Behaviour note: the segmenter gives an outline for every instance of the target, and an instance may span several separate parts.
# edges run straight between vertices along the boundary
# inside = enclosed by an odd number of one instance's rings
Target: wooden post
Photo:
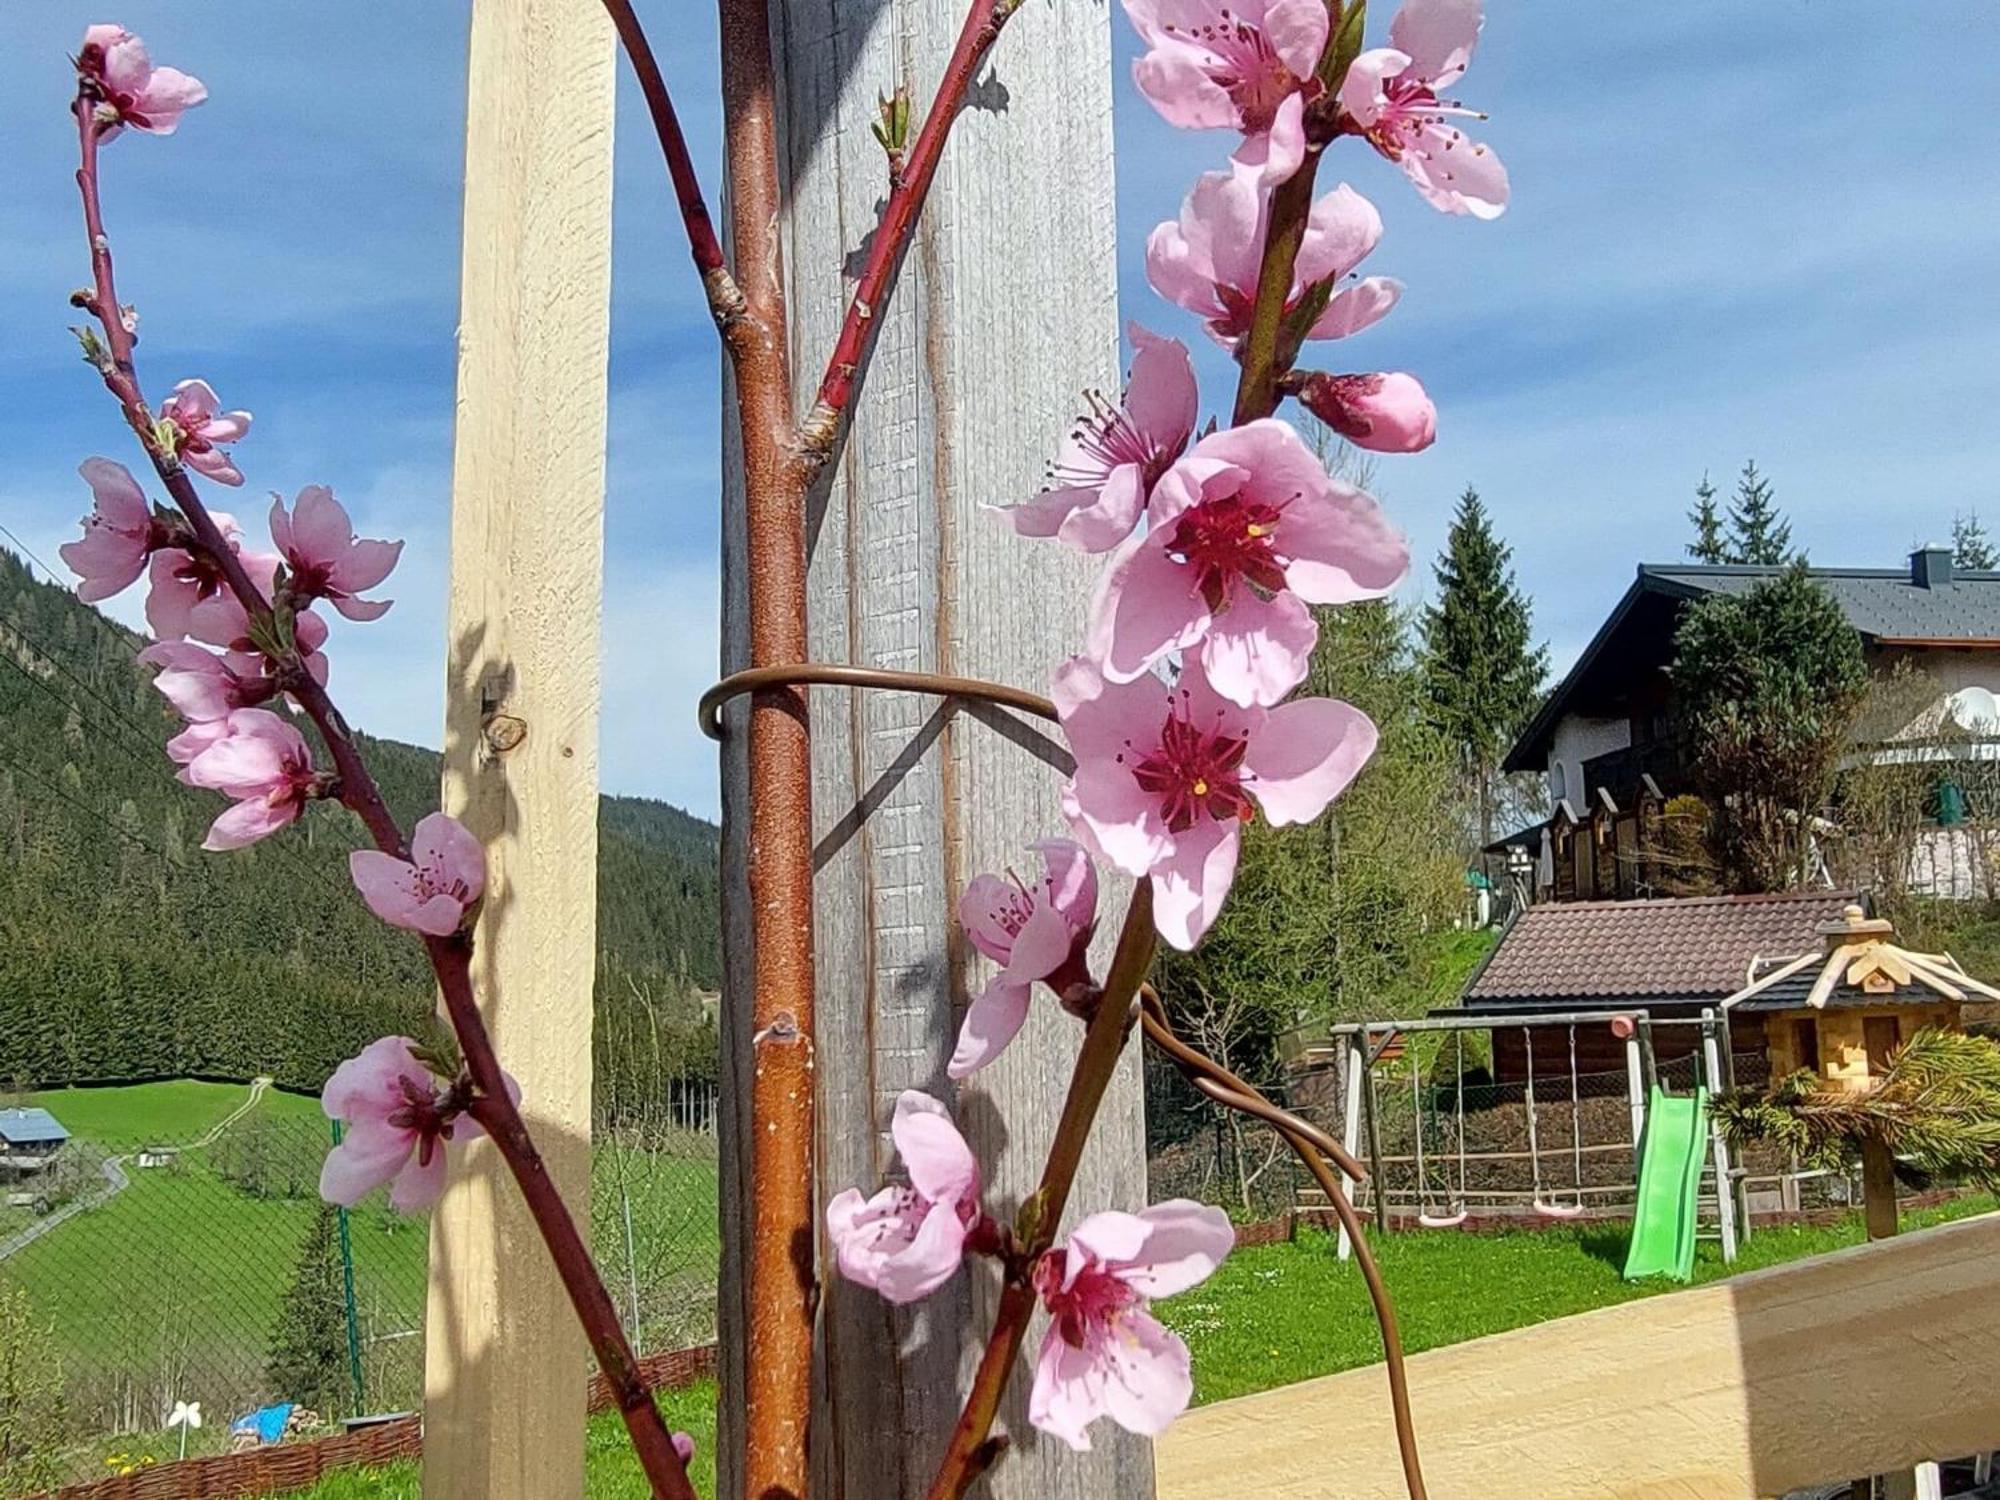
[[[1367,1033],[1359,1029],[1351,1037],[1345,1059],[1342,1145],[1350,1157],[1358,1156],[1360,1148],[1362,1097],[1366,1067]],[[1337,1258],[1344,1261],[1351,1257],[1353,1248],[1346,1222],[1343,1217],[1338,1232]],[[1337,1180],[1340,1193],[1352,1204],[1354,1197],[1354,1183],[1342,1173]]]
[[[811,501],[810,645],[816,660],[963,673],[1044,691],[1057,661],[1080,647],[1094,560],[1020,537],[981,507],[1031,496],[1090,388],[1116,389],[1120,373],[1112,202],[1109,13],[1102,5],[1026,6],[1009,24],[955,131],[893,296],[876,309],[878,344],[848,438]],[[953,1095],[944,1073],[963,1006],[988,969],[958,937],[953,911],[964,882],[981,871],[1032,870],[1030,841],[1066,832],[1057,801],[1066,756],[1041,725],[911,697],[815,690],[813,713],[820,1202],[848,1184],[872,1188],[894,1163],[885,1125],[902,1089]],[[879,94],[906,83],[922,110],[949,55],[968,0],[792,0],[774,7],[789,197],[783,226],[794,368],[804,409],[836,332],[850,286],[842,270],[870,232],[887,188],[887,163],[869,128]],[[985,1265],[908,1311],[828,1275],[821,1255],[821,1387],[812,1436],[816,1500],[885,1500],[921,1494],[932,1474],[993,1311],[995,1278]],[[726,933],[724,1215],[722,1494],[735,1497],[744,1305],[733,1269],[744,1243],[748,895],[740,883],[746,830],[740,705],[725,756]],[[1037,1179],[1082,1029],[1039,1000],[1029,1027],[1000,1062],[957,1091],[959,1119],[987,1172],[990,1202],[1011,1213]],[[1151,1493],[1150,1447],[1104,1422],[1085,1456],[1038,1435],[1025,1420],[1026,1361],[1000,1417],[1015,1444],[981,1492],[1005,1500],[1056,1495],[1142,1500]],[[1073,1215],[1144,1202],[1143,1130],[1136,1049],[1112,1090],[1074,1196]],[[725,523],[725,667],[746,659],[746,567],[739,523]],[[1124,881],[1107,873],[1099,929],[1108,940],[1122,915]]]
[[[1711,1163],[1715,1181],[1722,1255],[1725,1263],[1734,1263],[1737,1249],[1737,1226],[1735,1193],[1732,1179],[1729,1147],[1719,1125],[1710,1119]],[[1715,1013],[1711,1008],[1702,1012],[1701,1037],[1704,1072],[1711,1097],[1726,1086],[1719,1058]]]
[[[1892,1149],[1879,1139],[1870,1137],[1862,1141],[1864,1215],[1867,1237],[1872,1240],[1890,1238],[1899,1232],[1897,1190]]]
[[[611,28],[596,0],[476,0],[472,9],[453,521],[444,802],[487,842],[490,872],[473,977],[502,1062],[522,1086],[522,1110],[575,1217],[588,1225],[592,994],[595,966],[597,744],[614,60]],[[436,1499],[556,1500],[582,1495],[587,1346],[542,1245],[495,1152],[477,1142],[432,1220],[426,1356],[425,1494]]]

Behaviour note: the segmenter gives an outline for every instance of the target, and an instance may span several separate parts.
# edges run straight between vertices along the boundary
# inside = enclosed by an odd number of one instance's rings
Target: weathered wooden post
[[[1023,542],[981,507],[1033,494],[1087,387],[1115,390],[1119,377],[1113,206],[1109,10],[1098,4],[1027,6],[1011,22],[955,131],[893,298],[881,308],[877,349],[849,437],[810,506],[810,636],[816,660],[967,674],[1043,690],[1058,658],[1078,648],[1093,564],[1055,545]],[[1038,726],[920,698],[815,690],[813,722],[820,1203],[845,1184],[873,1185],[893,1159],[885,1128],[897,1093],[913,1086],[951,1097],[944,1070],[974,972],[953,923],[956,896],[973,873],[1032,866],[1024,842],[1064,831],[1058,805],[1060,748]],[[789,193],[784,225],[794,364],[803,410],[844,312],[844,265],[870,230],[887,189],[887,164],[869,129],[880,94],[906,83],[918,101],[930,96],[963,18],[966,0],[792,0],[775,7]],[[885,1500],[924,1492],[990,1319],[994,1282],[984,1267],[906,1313],[823,1273],[814,1500]],[[1001,1062],[958,1091],[960,1118],[994,1181],[993,1199],[1011,1210],[1037,1180],[1081,1030],[1048,1003]],[[1094,1430],[1095,1452],[1076,1456],[1026,1423],[1026,1362],[1001,1419],[1016,1445],[983,1492],[1013,1500],[1054,1496],[1143,1500],[1152,1490],[1150,1448],[1106,1423]],[[740,1102],[749,1041],[741,703],[725,757],[728,987],[723,1044]],[[741,1389],[743,1184],[750,1123],[737,1107],[725,1121],[722,1494],[738,1494],[734,1393]],[[1074,1197],[1075,1211],[1140,1206],[1145,1186],[1137,1053],[1115,1086]],[[746,661],[746,566],[739,529],[725,528],[725,667]],[[1115,931],[1122,901],[1113,893],[1099,931]]]
[[[588,1224],[592,984],[594,979],[601,534],[608,341],[614,57],[612,31],[597,0],[476,0],[472,7],[458,400],[454,475],[444,804],[487,842],[490,876],[474,961],[481,1002],[501,1056],[523,1088],[523,1110],[572,1213]],[[425,1493],[439,1500],[561,1500],[582,1495],[587,1346],[542,1244],[496,1153],[481,1142],[433,1217],[426,1364]]]

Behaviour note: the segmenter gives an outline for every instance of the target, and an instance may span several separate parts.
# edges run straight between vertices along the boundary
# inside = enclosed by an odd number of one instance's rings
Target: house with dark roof
[[[1540,904],[1519,912],[1471,978],[1458,1005],[1445,1013],[1492,1018],[1494,1076],[1501,1082],[1520,1082],[1526,1071],[1524,1033],[1507,1025],[1508,1017],[1561,1012],[1603,1016],[1608,1024],[1577,1029],[1577,1065],[1583,1074],[1623,1070],[1624,1044],[1608,1027],[1612,1017],[1642,1009],[1654,1017],[1695,1018],[1708,1008],[1719,1010],[1753,983],[1767,960],[1822,950],[1822,933],[1860,899],[1852,893],[1812,891],[1775,894]],[[1763,1018],[1754,1007],[1731,1012],[1731,1050],[1741,1053],[1767,1052]],[[1654,1034],[1655,1058],[1670,1062],[1699,1046],[1698,1028],[1675,1027]]]
[[[1544,777],[1552,815],[1495,843],[1490,851],[1532,868],[1537,900],[1577,901],[1645,897],[1661,893],[1649,857],[1650,829],[1666,799],[1692,789],[1686,748],[1678,736],[1670,670],[1677,627],[1688,605],[1707,596],[1743,594],[1781,570],[1773,566],[1646,565],[1510,750],[1502,769]],[[1899,569],[1813,568],[1810,574],[1826,589],[1860,637],[1872,672],[1885,675],[1905,663],[1921,669],[1940,689],[1940,714],[1951,712],[1965,728],[1990,737],[2000,733],[1993,694],[2000,693],[2000,572],[1958,570],[1946,548],[1925,547]]]
[[[0,1109],[0,1174],[14,1176],[40,1172],[52,1163],[69,1137],[69,1132],[45,1108],[24,1107]]]

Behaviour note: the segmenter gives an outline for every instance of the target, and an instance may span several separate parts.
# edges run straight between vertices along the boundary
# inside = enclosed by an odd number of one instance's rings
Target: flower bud
[[[1418,379],[1404,372],[1334,375],[1314,371],[1304,377],[1295,394],[1303,405],[1330,428],[1361,448],[1380,452],[1413,453],[1428,447],[1435,439],[1436,409]]]

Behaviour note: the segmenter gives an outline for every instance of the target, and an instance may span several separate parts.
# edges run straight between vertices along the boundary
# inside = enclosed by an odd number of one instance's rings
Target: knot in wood
[[[487,718],[483,726],[483,733],[489,747],[497,753],[505,754],[517,748],[527,737],[528,725],[524,720],[510,714],[494,714]]]

